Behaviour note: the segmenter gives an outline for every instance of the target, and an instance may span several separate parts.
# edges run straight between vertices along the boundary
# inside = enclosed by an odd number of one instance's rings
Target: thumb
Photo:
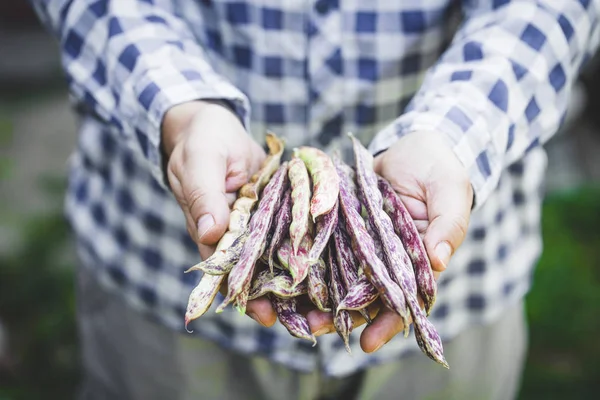
[[[187,160],[186,175],[185,179],[182,183],[185,201],[190,215],[196,226],[198,242],[203,245],[213,245],[222,237],[228,227],[230,211],[225,189],[225,185],[227,170],[227,157],[214,149],[205,148],[193,154],[192,158]]]
[[[424,236],[424,243],[434,271],[444,271],[451,257],[464,240],[467,231],[473,198],[472,188],[468,178],[458,179],[448,179],[447,173],[442,179],[434,179],[427,189],[426,193],[429,224]]]

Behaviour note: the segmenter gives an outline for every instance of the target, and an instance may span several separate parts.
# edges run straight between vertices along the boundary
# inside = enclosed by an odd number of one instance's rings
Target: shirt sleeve
[[[153,175],[161,185],[165,185],[161,144],[160,126],[165,112],[173,106],[187,101],[205,99],[224,101],[232,107],[247,128],[249,120],[249,102],[246,96],[213,70],[203,50],[183,20],[176,15],[170,0],[30,0],[41,20],[59,38],[63,64],[71,92],[75,100],[107,123],[131,147],[143,154]]]
[[[406,112],[376,136],[370,146],[370,150],[375,153],[385,150],[401,136],[418,131],[436,131],[452,146],[457,156],[468,170],[475,195],[475,209],[481,206],[497,186],[502,169],[524,156],[530,149],[542,145],[557,131],[565,116],[572,89],[582,65],[593,55],[599,41],[600,0],[463,0],[465,20],[448,49],[425,76],[422,86],[407,108]]]

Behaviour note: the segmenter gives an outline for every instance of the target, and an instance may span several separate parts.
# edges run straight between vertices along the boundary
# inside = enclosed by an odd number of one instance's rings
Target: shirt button
[[[318,0],[315,5],[315,7],[316,11],[320,14],[324,14],[328,12],[330,7],[329,2],[328,0]]]

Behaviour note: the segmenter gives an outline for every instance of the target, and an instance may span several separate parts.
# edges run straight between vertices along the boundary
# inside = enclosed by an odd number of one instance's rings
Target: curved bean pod
[[[233,205],[229,223],[228,230],[218,242],[215,253],[203,262],[207,264],[223,265],[240,256],[233,251],[227,251],[240,236],[246,231],[252,210],[258,199],[259,194],[280,165],[284,149],[284,144],[282,140],[272,133],[267,133],[266,138],[269,154],[263,162],[259,171],[251,177],[250,181],[240,188],[238,197]],[[186,330],[189,322],[203,315],[210,307],[224,280],[225,275],[216,275],[203,274],[198,284],[190,294],[185,319]],[[196,270],[201,269],[200,264],[188,270]]]
[[[310,264],[308,275],[308,295],[312,302],[320,311],[327,312],[332,311],[327,306],[329,302],[329,291],[325,279],[327,269],[325,264],[322,259],[318,259],[317,261]]]
[[[330,157],[324,152],[316,148],[303,146],[294,150],[294,156],[298,157],[303,160],[312,178],[313,188],[313,192],[310,207],[310,212],[314,222],[318,217],[327,213],[333,208],[337,200],[339,193],[339,179],[332,161]]]
[[[403,293],[398,286],[390,277],[385,265],[376,255],[373,240],[366,230],[365,224],[360,214],[355,207],[351,206],[352,201],[351,198],[357,196],[349,191],[350,185],[347,178],[341,175],[340,176],[340,208],[347,224],[348,228],[348,232],[351,236],[354,253],[357,257],[370,282],[375,286],[386,306],[401,316],[404,320],[408,320],[408,316],[406,310],[406,304]]]
[[[295,297],[287,299],[283,299],[273,295],[270,295],[271,302],[280,322],[288,331],[293,336],[301,339],[305,339],[313,342],[313,348],[317,343],[316,339],[311,331],[307,319],[301,314],[297,312],[297,298]]]
[[[263,252],[266,246],[266,238],[276,209],[284,192],[287,173],[287,162],[284,162],[276,172],[266,186],[264,190],[256,211],[252,216],[250,220],[249,231],[250,233],[242,250],[239,261],[230,272],[228,280],[228,292],[226,297],[216,310],[221,313],[227,305],[243,292],[242,297],[237,300],[237,308],[240,313],[245,313],[247,294],[250,288],[251,280],[256,262]]]
[[[290,240],[292,245],[293,254],[297,254],[300,246],[301,242],[309,229],[310,217],[310,208],[311,190],[309,174],[305,164],[300,158],[293,158],[289,163],[289,169],[288,174],[292,190],[291,194],[292,208],[292,220],[289,229]]]
[[[330,271],[329,288],[331,295],[332,308],[336,309],[346,294],[346,290],[341,277],[339,267],[332,255],[332,251],[329,251],[328,260]],[[349,311],[342,310],[334,315],[334,326],[338,334],[343,340],[347,352],[352,353],[349,345],[349,338],[353,328],[353,321]]]
[[[426,318],[418,303],[415,277],[413,269],[406,265],[401,257],[397,242],[400,242],[399,246],[404,250],[399,238],[395,234],[390,219],[382,208],[383,199],[377,187],[377,177],[373,169],[373,157],[368,151],[355,137],[351,136],[355,153],[358,187],[366,202],[366,207],[374,227],[378,231],[388,262],[400,263],[403,268],[394,268],[397,264],[390,266],[395,273],[395,277],[404,295],[414,322],[416,336],[418,345],[425,354],[448,369],[448,365],[443,355],[443,348],[441,340],[434,327]],[[404,320],[405,324],[405,336],[408,332],[408,325]],[[375,190],[371,190],[374,185]]]
[[[400,238],[412,262],[416,278],[418,294],[421,295],[428,316],[435,302],[437,290],[437,285],[434,277],[429,258],[416,226],[413,219],[404,205],[400,197],[389,182],[382,177],[378,177],[378,185],[383,197],[383,209],[390,216],[396,233]]]
[[[285,193],[280,207],[275,218],[275,225],[266,255],[270,271],[273,272],[274,258],[277,250],[288,233],[292,219],[292,199],[291,191],[289,188]]]

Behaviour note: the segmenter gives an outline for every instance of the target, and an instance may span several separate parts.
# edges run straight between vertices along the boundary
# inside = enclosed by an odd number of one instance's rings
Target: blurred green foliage
[[[596,398],[600,389],[600,308],[600,187],[590,187],[571,192],[552,195],[546,199],[543,209],[543,227],[544,251],[535,273],[532,289],[527,298],[527,308],[530,333],[530,348],[520,399],[581,399]]]
[[[535,274],[533,288],[526,300],[530,327],[530,349],[523,381],[520,399],[573,399],[594,398],[600,389],[600,244],[600,188],[584,188],[575,192],[548,196],[543,207],[544,252]],[[61,214],[52,215],[32,216],[17,227],[21,231],[23,240],[10,254],[0,258],[0,318],[9,329],[11,341],[10,348],[14,358],[9,370],[0,371],[0,400],[35,399],[71,399],[79,378],[75,324],[73,264],[65,254],[71,252],[68,228]],[[63,182],[45,181],[46,192],[59,199],[65,186]]]
[[[0,373],[0,400],[17,399],[70,399],[78,379],[77,354],[75,322],[73,265],[68,226],[60,213],[56,214],[33,216],[16,227],[20,232],[21,243],[9,253],[0,258],[0,318],[9,332],[10,363]],[[65,186],[62,181],[44,180],[42,184],[49,199],[60,202]]]

